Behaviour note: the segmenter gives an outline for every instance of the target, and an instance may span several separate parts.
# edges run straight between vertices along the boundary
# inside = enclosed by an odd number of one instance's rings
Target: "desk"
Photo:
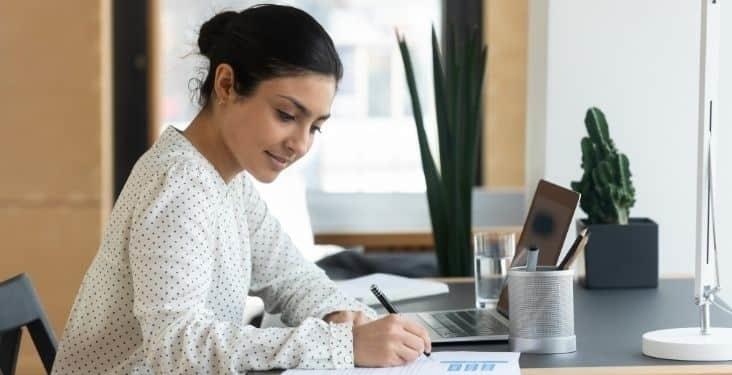
[[[692,302],[693,279],[662,279],[656,289],[589,290],[577,285],[574,290],[575,302],[575,328],[578,349],[575,353],[552,355],[521,354],[522,375],[552,374],[586,375],[634,374],[732,374],[732,362],[681,362],[651,358],[641,355],[641,336],[644,332],[657,329],[697,326],[698,310]],[[474,306],[474,287],[472,281],[463,279],[458,282],[450,282],[450,294],[394,303],[401,312],[412,312],[469,307]],[[507,342],[501,343],[447,344],[434,345],[433,350],[509,351]],[[732,317],[713,307],[712,324],[720,326],[732,326]]]

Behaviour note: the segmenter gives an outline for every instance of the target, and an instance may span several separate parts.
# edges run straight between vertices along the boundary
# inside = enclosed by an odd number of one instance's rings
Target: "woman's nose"
[[[288,138],[287,148],[294,154],[296,158],[302,156],[309,150],[310,144],[310,140],[311,136],[309,131],[302,131],[299,129]]]

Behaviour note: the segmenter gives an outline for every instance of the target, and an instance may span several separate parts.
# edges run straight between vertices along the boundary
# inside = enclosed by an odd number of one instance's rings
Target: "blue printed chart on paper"
[[[421,357],[416,361],[404,366],[385,368],[362,368],[335,370],[287,370],[284,375],[333,375],[337,374],[356,375],[520,375],[520,371],[518,361],[520,353],[492,352],[433,352],[430,357]]]
[[[463,372],[468,373],[474,373],[478,372],[485,373],[493,373],[497,366],[508,363],[508,361],[439,361],[447,367],[447,373],[452,373],[456,375]]]

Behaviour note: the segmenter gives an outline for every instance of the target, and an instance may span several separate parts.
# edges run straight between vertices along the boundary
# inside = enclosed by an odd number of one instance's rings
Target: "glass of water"
[[[475,287],[476,307],[481,309],[491,307],[495,305],[507,276],[511,261],[514,255],[515,249],[515,233],[478,232],[473,235],[474,263]]]

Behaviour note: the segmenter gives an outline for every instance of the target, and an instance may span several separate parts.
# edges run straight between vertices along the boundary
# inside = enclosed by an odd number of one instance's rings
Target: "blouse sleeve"
[[[303,319],[299,327],[261,329],[216,319],[212,311],[206,307],[206,299],[211,286],[215,235],[209,231],[214,225],[218,193],[197,166],[182,163],[172,167],[156,186],[140,198],[142,202],[135,214],[131,227],[129,242],[129,254],[134,296],[133,310],[142,330],[143,340],[142,349],[146,364],[157,373],[230,373],[277,368],[344,368],[353,366],[350,324],[329,324],[322,320],[313,318]]]
[[[309,317],[322,318],[331,312],[348,310],[365,312],[372,319],[376,318],[376,313],[366,305],[342,293],[320,268],[304,258],[284,231],[275,217],[269,212],[265,203],[259,195],[251,182],[247,179],[244,184],[244,192],[252,252],[252,276],[251,293],[263,299],[266,311],[272,313],[282,313],[282,321],[286,324],[292,326],[298,325]]]

